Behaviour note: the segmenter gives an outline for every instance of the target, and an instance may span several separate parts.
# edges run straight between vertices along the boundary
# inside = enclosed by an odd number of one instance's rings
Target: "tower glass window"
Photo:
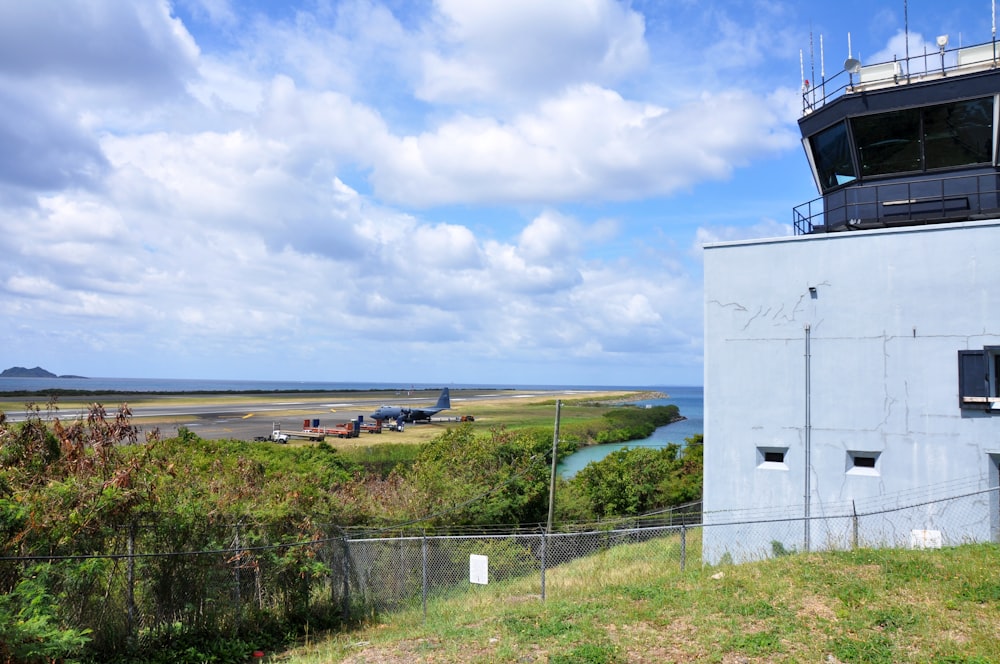
[[[824,191],[856,180],[857,176],[851,153],[846,122],[840,122],[811,137],[810,142],[821,184]]]
[[[988,163],[992,162],[992,137],[993,97],[977,99],[933,106],[925,109],[923,118],[924,126],[923,133],[924,141],[925,167],[929,169]]]
[[[852,122],[859,153],[862,176],[885,175],[889,174],[916,171],[921,169],[921,148],[920,109],[908,109],[856,117]]]

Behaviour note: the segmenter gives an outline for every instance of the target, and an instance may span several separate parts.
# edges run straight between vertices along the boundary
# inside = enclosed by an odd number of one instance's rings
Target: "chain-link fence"
[[[423,602],[425,609],[428,598],[466,590],[472,583],[471,578],[474,555],[485,559],[485,581],[490,585],[506,586],[519,595],[529,594],[544,600],[546,595],[546,571],[575,560],[622,545],[671,538],[678,566],[686,565],[686,543],[691,527],[686,525],[646,525],[623,527],[608,526],[599,530],[546,532],[542,529],[532,533],[446,535],[356,539],[348,539],[351,603],[354,608],[373,613],[379,613]]]
[[[717,511],[703,513],[703,563],[710,564],[733,562],[739,563],[802,551],[844,550],[855,548],[923,548],[960,545],[965,543],[995,541],[1000,537],[1000,487],[968,490],[962,494],[943,498],[921,498],[918,494],[886,496],[859,501],[813,506],[814,514],[807,518],[803,515],[804,507],[791,505],[782,509]]]
[[[105,534],[103,551],[36,551],[7,548],[0,558],[0,593],[15,593],[20,580],[42,578],[73,626],[91,630],[95,648],[105,653],[144,646],[188,630],[211,630],[228,634],[257,633],[268,627],[307,623],[319,627],[424,604],[435,598],[469,592],[472,556],[486,562],[485,578],[496,593],[543,599],[553,591],[546,584],[546,573],[578,559],[624,545],[657,540],[664,548],[661,560],[674,561],[679,570],[690,564],[737,562],[809,550],[880,546],[935,546],[996,539],[996,488],[935,501],[919,502],[882,509],[853,510],[803,519],[777,513],[736,520],[742,513],[701,513],[698,505],[623,522],[528,530],[398,534],[349,532],[333,526],[313,526],[307,538],[281,524],[189,523],[176,519],[145,519]]]

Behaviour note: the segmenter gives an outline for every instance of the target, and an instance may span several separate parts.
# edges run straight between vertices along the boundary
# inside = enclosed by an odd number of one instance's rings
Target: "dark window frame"
[[[1000,346],[987,346],[982,349],[958,351],[959,406],[964,409],[984,409],[989,411],[996,409],[1000,413]]]
[[[859,468],[876,468],[877,456],[860,454],[856,454],[852,456],[853,466]]]
[[[847,120],[843,120],[809,137],[809,145],[821,189],[825,192],[858,181],[858,167],[854,156],[856,151],[852,143],[851,133]],[[846,161],[842,158],[846,156]]]
[[[837,189],[870,180],[996,164],[1000,153],[1000,142],[994,142],[993,119],[995,115],[996,95],[987,95],[957,101],[898,109],[886,112],[855,115],[833,124],[811,135],[807,143],[818,184],[824,194]],[[892,132],[893,124],[906,131],[897,136]],[[848,150],[846,162],[842,150]]]

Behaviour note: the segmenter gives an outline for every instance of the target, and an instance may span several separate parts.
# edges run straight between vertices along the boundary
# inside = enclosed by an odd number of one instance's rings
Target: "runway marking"
[[[254,413],[248,413],[248,414],[242,417],[242,419],[246,419],[250,418],[254,416]]]

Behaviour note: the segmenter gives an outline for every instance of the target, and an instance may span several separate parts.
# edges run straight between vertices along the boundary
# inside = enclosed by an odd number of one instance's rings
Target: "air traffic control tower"
[[[891,546],[943,546],[1000,540],[1000,173],[998,167],[1000,99],[1000,46],[993,42],[948,50],[947,37],[940,37],[937,52],[864,66],[852,57],[834,79],[803,87],[801,129],[806,158],[821,197],[793,209],[794,235],[715,242],[704,245],[704,468],[702,552],[705,562],[752,560],[788,551]]]
[[[867,66],[850,57],[839,75],[814,87],[803,84],[803,116],[799,121],[805,151],[821,197],[794,209],[793,219],[796,235],[982,219],[1000,217],[1000,182],[996,149],[998,107],[995,98],[1000,89],[1000,45],[995,42],[949,50],[947,36],[938,37],[939,52]]]

